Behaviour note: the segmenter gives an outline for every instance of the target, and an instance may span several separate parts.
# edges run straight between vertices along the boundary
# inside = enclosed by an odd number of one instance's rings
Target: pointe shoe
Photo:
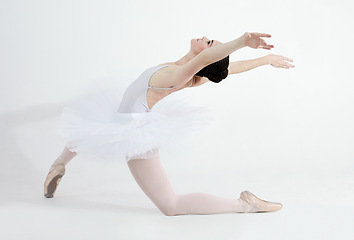
[[[61,180],[61,179],[65,173],[65,165],[63,164],[53,164],[50,169],[44,184],[44,196],[48,198],[52,198],[54,195],[56,191],[58,185]]]
[[[257,209],[257,212],[271,212],[279,210],[282,208],[282,204],[280,203],[271,202],[263,200],[257,197],[250,192],[246,190],[247,191],[243,191],[240,195],[240,198],[251,205],[252,206]]]

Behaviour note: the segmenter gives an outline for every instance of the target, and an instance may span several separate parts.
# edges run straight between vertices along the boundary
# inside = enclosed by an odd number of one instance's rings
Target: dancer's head
[[[205,67],[199,71],[196,75],[202,77],[206,77],[211,81],[217,83],[218,83],[224,79],[228,76],[229,56],[225,57],[225,58],[211,64]],[[209,40],[208,38],[204,37],[200,39],[192,39],[191,42],[191,51],[196,55],[197,55],[202,51],[208,48],[221,44],[221,42],[214,40]]]
[[[198,55],[199,53],[207,48],[215,46],[220,44],[222,43],[216,40],[209,40],[208,38],[204,37],[203,38],[193,39],[191,41],[191,49],[190,51],[195,54],[193,55]]]

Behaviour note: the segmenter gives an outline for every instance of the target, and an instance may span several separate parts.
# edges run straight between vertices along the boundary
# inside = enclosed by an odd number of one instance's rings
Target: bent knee
[[[169,216],[175,216],[179,214],[177,210],[177,204],[174,202],[168,202],[170,203],[165,203],[157,207],[159,208],[159,209],[164,215]]]
[[[176,209],[171,208],[168,208],[164,209],[160,209],[162,213],[166,216],[174,216],[178,215],[177,211],[174,210]]]

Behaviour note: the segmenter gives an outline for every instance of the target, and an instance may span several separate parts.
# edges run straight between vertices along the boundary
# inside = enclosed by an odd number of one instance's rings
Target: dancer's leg
[[[247,212],[256,212],[257,210],[247,203],[240,199],[225,198],[203,193],[193,193],[182,195],[177,195],[174,191],[163,167],[160,162],[160,158],[159,155],[155,157],[147,159],[132,159],[128,161],[129,168],[138,184],[144,192],[164,214],[168,216],[188,214],[207,214],[224,213]]]
[[[71,152],[68,148],[65,147],[60,155],[52,164],[47,175],[46,179],[44,183],[44,196],[48,198],[52,198],[54,195],[56,191],[58,185],[61,180],[61,179],[65,173],[65,167],[69,161],[70,161],[77,155],[75,152]]]
[[[67,147],[65,147],[62,152],[59,156],[54,162],[53,165],[55,165],[60,164],[65,166],[70,161],[77,155],[75,152],[71,152]]]

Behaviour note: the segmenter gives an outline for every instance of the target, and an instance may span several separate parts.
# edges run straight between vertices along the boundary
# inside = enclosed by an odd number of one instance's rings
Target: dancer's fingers
[[[293,60],[289,58],[283,57],[285,61],[286,60],[292,62],[293,62]]]
[[[294,65],[288,64],[284,66],[288,69],[291,67],[294,67]]]
[[[257,34],[261,37],[271,37],[271,35],[269,34],[263,33],[259,33]]]
[[[295,66],[287,62],[283,62],[285,63],[285,66],[289,67],[293,67]]]
[[[264,49],[265,49],[269,50],[275,46],[271,45],[267,45],[262,47]]]

